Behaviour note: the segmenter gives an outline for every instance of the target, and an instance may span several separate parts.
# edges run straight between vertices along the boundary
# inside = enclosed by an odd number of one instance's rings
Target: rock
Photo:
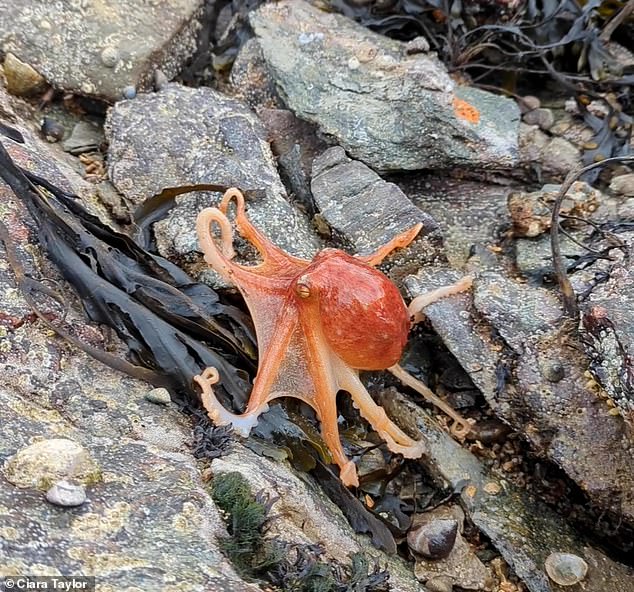
[[[519,111],[514,101],[472,88],[456,86],[439,60],[432,54],[420,53],[408,54],[407,44],[378,35],[340,15],[324,12],[301,0],[265,4],[250,15],[250,20],[272,77],[284,102],[297,116],[317,124],[323,133],[334,137],[351,156],[380,171],[451,167],[455,166],[500,168],[513,166],[517,159],[517,138]]]
[[[269,74],[260,45],[255,38],[251,38],[241,47],[231,69],[230,78],[231,88],[235,97],[242,100],[250,107],[255,110],[262,108],[274,109],[284,107],[278,95],[274,83]]]
[[[277,158],[281,176],[288,190],[309,215],[313,216],[315,212],[315,206],[310,187],[310,181],[313,159],[327,149],[327,144],[318,137],[315,125],[299,119],[289,110],[260,108],[259,116],[267,130],[271,144],[272,151]]]
[[[393,179],[415,205],[434,219],[438,224],[442,234],[444,251],[451,266],[455,268],[463,268],[468,260],[470,265],[475,264],[474,255],[480,259],[478,267],[491,268],[499,267],[500,263],[496,254],[500,240],[500,230],[509,224],[509,216],[507,206],[507,196],[511,190],[508,186],[449,178],[439,178],[435,175],[426,177],[419,176],[412,178],[408,176]]]
[[[604,592],[608,589],[618,592],[629,592],[634,571],[630,568],[611,560],[600,551],[589,546],[579,534],[567,524],[564,518],[523,490],[506,481],[497,493],[490,493],[487,484],[499,482],[499,478],[482,464],[479,459],[455,441],[421,408],[392,389],[385,389],[376,401],[383,406],[391,417],[399,417],[404,428],[419,429],[429,445],[428,455],[421,459],[430,475],[459,493],[459,499],[468,519],[489,539],[530,592],[556,592],[544,570],[544,561],[552,552],[565,552],[576,554],[590,565],[584,585],[585,592]],[[417,574],[423,574],[421,564],[417,563]],[[467,299],[468,295],[460,295],[457,299]],[[436,562],[425,562],[425,568]],[[455,565],[456,570],[462,570],[462,565]]]
[[[78,507],[85,503],[87,499],[85,488],[81,485],[76,485],[63,480],[54,484],[46,493],[46,499],[52,504],[63,507]]]
[[[584,345],[592,361],[591,369],[595,377],[630,424],[634,428],[634,368],[630,351],[634,351],[634,269],[627,263],[617,264],[610,270],[607,281],[596,286],[583,307],[582,331],[585,337]],[[634,451],[634,442],[630,442],[630,448]]]
[[[260,587],[243,582],[221,552],[218,540],[226,534],[219,514],[208,493],[198,463],[186,443],[191,440],[192,422],[175,408],[159,408],[144,401],[149,385],[116,372],[70,347],[33,318],[31,310],[17,290],[11,268],[0,265],[0,367],[2,371],[0,441],[0,503],[0,574],[44,573],[49,574],[88,573],[115,589],[161,590],[179,588],[199,592],[258,592]],[[63,163],[55,161],[55,153],[64,158],[66,154],[41,140],[16,118],[14,122],[27,140],[24,146],[0,137],[3,144],[19,164],[70,192],[89,195],[90,186]],[[0,180],[0,198],[3,219],[16,243],[18,257],[33,278],[45,277],[62,287],[63,279],[40,253],[31,219],[23,205]],[[90,502],[66,511],[53,507],[35,487],[39,481],[42,490],[70,474],[84,482]],[[95,347],[104,347],[104,338],[96,327],[86,324],[83,312],[71,303],[66,319],[75,334]],[[56,468],[71,457],[81,462],[62,471],[42,472],[44,466]],[[62,450],[78,451],[76,455],[60,455],[56,441],[63,440]],[[111,353],[125,354],[122,346],[110,341]],[[0,90],[0,111],[4,108],[6,95]],[[160,440],[153,435],[161,432],[170,436]],[[7,476],[25,486],[16,487]]]
[[[407,535],[407,542],[411,550],[428,559],[435,560],[445,558],[451,553],[454,547],[460,526],[457,519],[453,516],[447,517],[444,512],[440,516],[438,511],[432,511],[428,513],[414,516],[413,524]]]
[[[57,142],[63,139],[65,133],[65,129],[63,125],[57,121],[49,117],[44,117],[42,121],[41,128],[41,132],[45,139],[50,142]]]
[[[622,195],[628,197],[634,197],[634,173],[629,173],[614,177],[610,183],[610,190],[617,194]]]
[[[5,53],[10,52],[33,67],[53,86],[67,91],[112,101],[118,100],[124,88],[131,85],[141,90],[151,89],[154,70],[159,67],[170,77],[176,75],[195,50],[202,0],[175,0],[169,3],[119,0],[82,3],[42,3],[35,0],[19,2],[0,0],[0,46]]]
[[[550,141],[543,150],[541,156],[544,172],[559,177],[564,177],[573,169],[581,164],[581,151],[569,141],[563,138],[554,137]]]
[[[167,405],[171,402],[171,398],[170,394],[168,390],[164,388],[155,388],[150,391],[145,395],[145,399],[150,402],[160,405]]]
[[[527,112],[523,116],[523,121],[529,125],[536,125],[543,130],[549,130],[555,123],[554,115],[552,110],[544,108],[538,108]]]
[[[527,95],[519,98],[519,106],[522,114],[525,114],[540,108],[541,106],[541,102],[539,98],[535,96],[531,95]]]
[[[437,227],[435,221],[414,205],[396,184],[386,182],[376,173],[361,162],[348,158],[341,147],[332,147],[313,161],[311,189],[322,218],[332,230],[334,237],[358,253],[365,255],[370,254],[417,223],[423,224],[419,236],[404,253],[397,251],[393,256],[397,259],[394,264],[398,269],[398,274],[411,273],[426,261],[433,261],[438,249],[432,246]]]
[[[7,89],[11,94],[18,96],[31,96],[42,92],[46,89],[47,85],[45,78],[36,70],[31,65],[20,60],[12,52],[7,52],[5,56],[3,67],[4,74],[6,79]]]
[[[92,484],[101,480],[101,470],[88,451],[76,442],[68,439],[56,438],[42,440],[20,450],[4,464],[4,477],[14,486],[24,488],[35,488],[46,491],[57,481],[71,479],[76,480],[84,484]]]
[[[102,129],[95,123],[88,121],[80,121],[74,127],[70,135],[63,143],[64,150],[74,155],[78,155],[87,152],[97,151],[104,142],[104,134]]]
[[[308,221],[287,202],[285,190],[279,178],[264,129],[258,119],[244,104],[209,88],[190,89],[172,83],[158,93],[141,95],[132,101],[121,101],[112,108],[106,122],[106,134],[110,143],[108,163],[110,177],[114,185],[132,204],[139,205],[165,188],[204,183],[261,192],[264,196],[247,200],[247,211],[250,218],[272,241],[289,253],[310,259],[319,248],[319,242],[312,232]],[[194,221],[202,208],[218,204],[222,193],[184,195],[176,199],[177,205],[166,218],[155,225],[158,248],[162,255],[190,259],[199,250]],[[237,245],[239,256],[254,259],[243,243]],[[209,272],[209,281],[219,281],[214,272]]]
[[[599,399],[586,374],[590,361],[583,353],[573,331],[561,318],[561,306],[556,296],[547,290],[518,283],[495,272],[484,272],[475,280],[473,304],[475,310],[469,310],[470,295],[464,294],[439,301],[426,308],[425,313],[435,329],[483,394],[495,414],[525,436],[537,451],[561,467],[587,494],[593,503],[634,524],[634,472],[631,461],[631,445],[623,418],[609,414],[609,407]],[[426,287],[448,284],[457,279],[457,275],[423,270],[418,275],[406,279],[405,284],[412,297],[424,292]],[[563,364],[565,377],[553,383],[551,370],[544,371],[553,361]],[[500,341],[493,338],[491,333],[499,335]],[[500,379],[511,375],[514,380]]]

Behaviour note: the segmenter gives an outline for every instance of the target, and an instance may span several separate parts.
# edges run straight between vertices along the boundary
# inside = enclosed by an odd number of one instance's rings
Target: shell
[[[588,564],[580,557],[576,555],[568,553],[554,552],[549,555],[545,562],[545,568],[548,575],[554,582],[562,586],[572,586],[579,583],[586,577],[588,569]]]

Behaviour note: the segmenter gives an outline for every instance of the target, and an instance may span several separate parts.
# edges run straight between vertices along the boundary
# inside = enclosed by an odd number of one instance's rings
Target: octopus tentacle
[[[338,371],[338,379],[341,388],[349,392],[360,413],[385,441],[389,449],[393,452],[401,454],[406,458],[420,458],[427,450],[424,440],[417,441],[413,439],[404,432],[393,422],[389,418],[383,408],[374,401],[360,380],[356,372],[346,367],[340,367]]]
[[[448,296],[460,293],[466,291],[472,287],[473,283],[473,276],[465,276],[455,283],[448,286],[444,286],[435,290],[421,294],[413,299],[408,306],[408,312],[414,323],[421,322],[424,318],[423,309],[433,303]]]
[[[408,230],[401,233],[375,251],[375,252],[365,256],[358,256],[357,258],[368,265],[375,266],[379,264],[393,251],[398,248],[403,248],[409,245],[419,233],[423,226],[422,223],[419,223]]]

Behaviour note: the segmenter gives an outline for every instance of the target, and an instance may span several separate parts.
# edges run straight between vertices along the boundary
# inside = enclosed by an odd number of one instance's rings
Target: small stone
[[[545,568],[548,575],[554,582],[562,586],[572,586],[579,583],[586,577],[588,569],[588,565],[583,559],[576,555],[568,553],[553,552],[549,555],[545,562]]]
[[[422,36],[418,36],[406,43],[406,53],[410,55],[420,53],[425,53],[430,50],[430,46],[428,40]]]
[[[154,87],[156,91],[162,90],[169,82],[168,78],[162,70],[158,69],[154,73]]]
[[[617,194],[622,195],[628,197],[634,197],[634,173],[627,173],[629,174],[620,175],[613,178],[610,184],[610,190]]]
[[[43,91],[47,85],[46,79],[30,65],[22,61],[13,54],[9,52],[5,55],[4,66],[4,72],[6,79],[6,83],[8,92],[17,96],[30,96]]]
[[[519,102],[519,106],[522,113],[524,114],[536,109],[540,108],[541,104],[540,99],[536,97],[531,95],[526,96],[521,98]]]
[[[135,87],[133,86],[126,86],[122,91],[122,95],[124,99],[133,99],[136,97],[137,91]]]
[[[64,507],[76,507],[85,503],[87,499],[85,488],[81,485],[75,485],[64,480],[61,480],[54,484],[46,493],[46,500],[53,504]]]
[[[56,482],[66,479],[72,479],[85,484],[93,483],[101,479],[101,471],[86,449],[76,442],[68,439],[56,438],[36,442],[20,450],[5,463],[4,474],[7,480],[18,488],[35,488],[46,491]]]
[[[348,61],[348,68],[352,70],[356,70],[360,67],[360,63],[357,57],[353,56]]]
[[[103,49],[100,55],[100,58],[103,65],[109,68],[114,68],[118,63],[120,58],[119,53],[117,49],[109,46]]]
[[[539,108],[530,111],[524,114],[523,119],[524,122],[529,125],[538,125],[541,129],[546,130],[551,129],[555,122],[555,119],[552,110],[544,108]]]
[[[169,391],[162,387],[160,388],[156,388],[146,393],[145,398],[148,401],[157,404],[164,405],[168,405],[171,401],[171,397]]]
[[[544,171],[555,175],[564,176],[581,163],[581,154],[578,148],[568,141],[562,138],[553,138],[544,149],[542,153],[542,159]]]
[[[578,114],[579,112],[579,108],[576,99],[572,98],[570,98],[566,100],[564,104],[564,108],[565,112],[572,114]]]
[[[41,124],[41,132],[46,140],[52,143],[57,142],[63,139],[65,132],[64,126],[55,120],[48,117],[44,117]]]
[[[89,121],[80,121],[74,127],[69,138],[63,142],[63,147],[66,152],[76,155],[88,152],[93,152],[99,149],[104,142],[104,136],[103,129],[99,126]]]
[[[453,549],[458,531],[458,522],[454,519],[435,519],[409,532],[407,536],[407,541],[410,548],[417,553],[429,559],[440,559],[448,556]]]
[[[483,488],[485,492],[491,495],[495,495],[499,494],[502,489],[501,485],[498,483],[494,481],[490,481],[485,484]]]

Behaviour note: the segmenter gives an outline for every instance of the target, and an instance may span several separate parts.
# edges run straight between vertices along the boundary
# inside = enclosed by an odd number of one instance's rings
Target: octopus
[[[399,235],[370,255],[352,256],[339,249],[323,249],[310,261],[290,255],[269,241],[247,218],[243,193],[233,188],[227,190],[218,208],[206,208],[198,215],[196,227],[201,249],[207,264],[242,294],[253,319],[259,353],[258,369],[245,411],[241,414],[232,413],[219,402],[212,387],[222,379],[215,367],[208,368],[193,378],[201,389],[202,402],[211,420],[217,425],[231,425],[238,434],[247,437],[272,400],[281,397],[296,397],[313,408],[319,420],[323,439],[340,471],[340,478],[346,486],[358,486],[356,464],[346,456],[339,435],[336,400],[339,391],[348,392],[361,415],[387,444],[389,450],[406,458],[420,458],[426,451],[425,441],[415,441],[396,425],[370,395],[359,377],[359,371],[388,370],[442,409],[455,420],[451,430],[460,438],[471,426],[449,406],[398,364],[407,340],[412,318],[420,317],[424,307],[440,298],[468,289],[471,283],[469,278],[415,298],[408,308],[395,285],[382,273],[374,268],[393,250],[407,246],[417,235],[422,225],[417,225]],[[258,250],[262,262],[252,265],[234,263],[233,230],[227,214],[231,202],[235,202],[235,225],[239,234]]]

